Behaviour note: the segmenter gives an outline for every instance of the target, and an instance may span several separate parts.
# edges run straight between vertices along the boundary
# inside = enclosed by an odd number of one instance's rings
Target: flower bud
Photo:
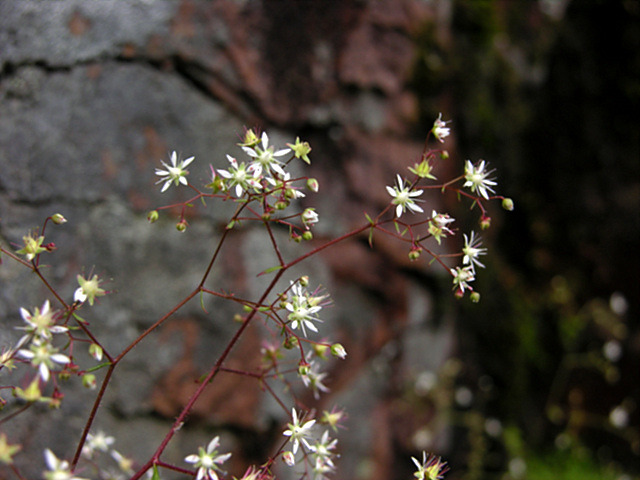
[[[295,465],[295,458],[294,454],[290,451],[286,451],[282,453],[282,459],[286,465],[291,467]]]
[[[303,287],[307,287],[309,284],[309,277],[305,275],[305,276],[300,277],[299,282],[299,284]]]
[[[514,203],[512,199],[510,198],[504,198],[502,201],[502,206],[505,210],[509,211],[513,211],[514,207]]]
[[[159,213],[156,211],[158,210],[153,210],[149,212],[147,216],[147,220],[151,223],[152,223],[156,222],[159,218]]]
[[[331,352],[333,356],[342,359],[346,358],[347,354],[346,350],[343,346],[343,345],[339,343],[334,343],[336,344],[331,345]]]
[[[62,215],[58,213],[55,213],[51,218],[54,224],[59,225],[61,225],[67,222],[66,218]]]
[[[246,320],[245,319],[242,315],[238,314],[235,314],[233,317],[233,321],[237,323],[242,323]]]
[[[309,374],[310,370],[310,366],[309,364],[305,362],[301,362],[298,367],[298,374],[302,376],[305,376]]]
[[[82,382],[83,386],[87,388],[92,390],[96,388],[97,384],[95,375],[91,374],[86,374],[82,376]]]
[[[292,349],[297,347],[298,345],[298,340],[296,337],[290,336],[284,341],[283,345],[285,349]]]
[[[423,250],[421,247],[413,247],[410,251],[408,255],[410,260],[413,261],[418,260]]]
[[[306,241],[309,241],[313,239],[313,235],[311,231],[307,230],[302,235],[302,239]]]
[[[275,204],[276,211],[277,210],[284,210],[289,204],[289,202],[287,201],[277,201]]]
[[[187,223],[185,219],[182,219],[181,221],[176,224],[176,228],[179,232],[183,232],[186,231],[187,227]]]
[[[329,349],[329,346],[324,344],[313,344],[313,349],[316,355],[320,358],[325,359],[326,357],[325,355],[327,350]]]
[[[490,228],[491,222],[491,218],[485,215],[483,215],[480,220],[480,225],[482,230],[486,230],[486,229]]]
[[[449,154],[447,150],[444,150],[440,153],[441,159],[445,160],[449,158]]]
[[[309,178],[307,181],[307,188],[311,191],[315,193],[319,192],[319,183],[317,179],[313,178]]]
[[[481,296],[477,291],[476,293],[475,291],[470,294],[470,298],[473,303],[478,303],[480,300]]]
[[[101,346],[95,343],[92,343],[89,347],[89,353],[95,360],[100,361],[103,357],[103,350]]]

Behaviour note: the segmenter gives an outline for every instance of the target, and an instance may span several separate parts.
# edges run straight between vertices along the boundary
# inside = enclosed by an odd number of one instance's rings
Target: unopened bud
[[[410,250],[410,251],[408,255],[410,260],[413,261],[418,260],[421,255],[423,249],[420,247],[415,247]]]
[[[470,298],[473,303],[478,303],[480,300],[481,296],[477,291],[476,293],[475,291],[470,294]]]
[[[307,181],[307,188],[311,191],[315,193],[319,192],[319,183],[317,179],[313,178],[309,178]]]
[[[62,215],[58,213],[55,213],[51,218],[54,224],[59,225],[61,225],[67,222],[66,218]]]
[[[443,150],[440,154],[441,158],[444,160],[448,159],[449,158],[449,154],[447,150]]]
[[[84,387],[91,389],[95,389],[97,385],[95,375],[91,374],[86,374],[82,376],[82,383]]]
[[[182,220],[176,224],[176,229],[180,232],[184,232],[187,228],[187,223],[185,219]]]
[[[290,451],[286,451],[282,453],[282,459],[286,465],[291,467],[295,465],[295,458],[294,454]]]
[[[490,228],[491,222],[491,218],[487,216],[483,215],[480,220],[480,223],[481,229],[485,230],[489,228]]]
[[[302,236],[303,240],[308,241],[312,240],[313,239],[313,235],[311,231],[307,230],[302,234]]]
[[[283,344],[284,348],[288,349],[292,349],[297,347],[298,345],[298,339],[295,337],[291,336],[287,338],[286,339]]]
[[[309,364],[305,362],[301,362],[298,367],[298,371],[299,375],[304,376],[308,375],[310,371],[310,366]]]
[[[159,213],[155,210],[153,210],[149,212],[147,216],[147,220],[151,223],[152,223],[156,222],[159,218]]]
[[[329,346],[324,344],[313,344],[313,349],[316,355],[321,358],[325,359],[326,357],[325,355],[327,350],[329,349]]]
[[[101,346],[95,343],[92,343],[89,347],[89,353],[95,360],[100,361],[103,357],[103,350]]]
[[[333,356],[342,359],[346,358],[347,354],[346,349],[340,343],[336,343],[331,346],[331,352]]]
[[[514,203],[512,199],[510,198],[504,198],[502,201],[502,206],[505,210],[512,211],[513,211],[514,207]]]
[[[285,201],[279,201],[275,203],[275,206],[276,210],[284,210],[289,204],[289,202]]]
[[[309,277],[305,275],[305,276],[300,277],[299,282],[299,284],[303,287],[307,287],[309,284]]]

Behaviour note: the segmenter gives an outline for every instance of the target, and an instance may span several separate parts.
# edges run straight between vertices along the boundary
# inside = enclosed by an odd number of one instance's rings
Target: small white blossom
[[[443,476],[448,470],[446,463],[441,458],[431,454],[427,456],[426,452],[423,452],[422,462],[418,461],[414,456],[412,460],[418,469],[414,474],[415,478],[418,480],[440,480],[445,477]]]
[[[466,181],[463,185],[463,187],[469,187],[472,192],[480,194],[484,198],[488,200],[489,198],[488,192],[495,193],[492,187],[498,184],[492,179],[486,178],[494,171],[485,171],[486,165],[484,160],[481,160],[475,167],[470,160],[467,160],[465,166],[465,172],[464,176]]]
[[[292,423],[288,424],[288,429],[283,432],[283,436],[288,436],[293,444],[292,450],[294,455],[296,454],[301,442],[307,449],[312,450],[312,448],[308,440],[310,436],[310,429],[317,421],[313,419],[301,424],[302,419],[298,419],[298,415],[295,409],[292,409]]]
[[[50,308],[50,304],[47,299],[43,304],[41,308],[35,308],[33,314],[23,308],[19,308],[23,320],[27,325],[23,327],[15,327],[18,329],[26,331],[28,335],[33,335],[45,340],[51,339],[53,334],[62,333],[68,331],[68,328],[60,325],[55,325],[54,313]],[[20,344],[25,342],[21,339]]]
[[[254,172],[256,176],[260,176],[263,170],[264,170],[270,173],[270,170],[274,171],[280,175],[285,175],[285,171],[282,167],[282,163],[274,157],[280,157],[285,155],[292,150],[288,148],[279,150],[274,152],[274,147],[269,145],[269,139],[267,134],[263,131],[261,138],[261,147],[257,145],[253,147],[243,146],[242,147],[246,154],[255,159],[250,165],[248,170]]]
[[[28,359],[33,367],[38,369],[40,376],[44,382],[48,382],[50,375],[50,369],[54,366],[54,362],[63,365],[70,363],[70,358],[65,355],[57,353],[59,351],[49,343],[37,338],[35,338],[31,344],[29,350],[22,349],[17,352],[18,355],[26,359]]]
[[[262,186],[258,180],[259,172],[250,172],[244,163],[239,164],[235,158],[228,155],[226,156],[231,165],[230,170],[218,170],[218,174],[222,177],[229,180],[228,188],[235,187],[235,193],[238,198],[242,196],[244,191],[247,191],[251,188],[258,191]]]
[[[306,329],[307,328],[314,332],[318,331],[313,322],[322,322],[316,315],[322,308],[321,303],[327,296],[315,296],[311,295],[299,284],[295,284],[291,287],[289,300],[285,304],[285,309],[289,311],[288,318],[291,323],[291,329],[301,328],[305,336],[307,336]]]
[[[463,234],[465,242],[465,244],[462,250],[464,255],[463,260],[463,265],[470,265],[475,272],[475,268],[474,265],[484,268],[485,266],[477,259],[481,255],[485,255],[487,250],[488,249],[480,247],[481,243],[481,239],[479,237],[475,238],[475,233],[473,230],[468,238],[466,234]]]
[[[334,455],[333,451],[338,443],[338,439],[331,439],[329,436],[329,431],[325,430],[320,440],[315,442],[312,446],[313,457],[315,458],[316,464],[319,462],[333,469],[334,465],[332,458]]]
[[[300,375],[305,386],[312,389],[314,396],[314,398],[318,399],[321,391],[325,393],[330,391],[328,387],[323,384],[323,380],[327,377],[328,374],[324,372],[319,372],[318,368],[316,363],[312,361],[309,366],[307,371],[304,375]]]
[[[54,453],[47,448],[44,452],[45,460],[48,470],[44,472],[44,478],[47,480],[87,480],[76,476],[72,472],[68,461],[58,459]]]
[[[302,221],[306,228],[308,229],[310,225],[312,225],[318,222],[319,221],[319,217],[317,213],[314,208],[306,208],[301,215],[301,217]]]
[[[442,214],[437,212],[433,210],[428,229],[430,234],[434,237],[439,245],[441,242],[441,238],[454,233],[452,231],[447,225],[455,221],[455,219],[446,214]]]
[[[108,451],[115,441],[114,437],[108,436],[102,431],[100,431],[95,434],[88,433],[87,438],[82,450],[82,454],[87,458],[92,458],[94,453],[97,451],[100,452],[108,452]]]
[[[621,429],[627,426],[629,421],[629,413],[625,407],[620,405],[611,410],[609,417],[609,420],[612,425],[617,428]]]
[[[186,457],[184,461],[188,463],[192,463],[198,469],[196,477],[196,480],[206,479],[211,480],[217,480],[219,479],[217,471],[221,471],[218,465],[220,465],[226,461],[231,455],[232,453],[218,454],[217,448],[219,445],[219,437],[217,436],[212,439],[205,450],[203,447],[199,447],[198,454],[193,454]]]
[[[475,280],[473,268],[470,266],[461,268],[457,266],[455,270],[451,269],[450,271],[453,276],[453,282],[454,286],[460,293],[464,293],[465,289],[470,289],[469,282],[473,281]]]
[[[396,217],[400,218],[407,208],[413,212],[423,212],[423,209],[416,204],[414,198],[420,196],[423,192],[423,190],[417,190],[411,191],[409,186],[406,187],[403,180],[398,173],[397,178],[397,185],[393,187],[386,186],[387,192],[393,197],[392,204],[396,206]]]
[[[442,113],[440,113],[438,118],[435,121],[431,131],[434,135],[436,139],[443,143],[445,138],[450,135],[450,128],[445,126],[448,122],[442,121]]]
[[[165,182],[160,192],[166,191],[170,187],[172,183],[177,186],[180,184],[187,186],[188,182],[185,176],[189,173],[185,168],[194,160],[193,156],[181,161],[178,163],[177,153],[173,151],[170,158],[171,165],[161,161],[166,170],[157,168],[155,174],[162,177],[156,184]]]

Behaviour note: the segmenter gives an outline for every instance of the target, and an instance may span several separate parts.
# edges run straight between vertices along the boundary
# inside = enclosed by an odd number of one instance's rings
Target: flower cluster
[[[443,159],[449,158],[447,151],[425,150],[421,161],[408,169],[415,176],[413,181],[408,181],[397,174],[395,186],[386,186],[386,190],[391,197],[390,205],[394,210],[397,229],[401,216],[408,211],[417,214],[425,212],[416,202],[423,201],[419,198],[427,188],[439,188],[444,190],[454,190],[458,195],[473,199],[473,206],[478,205],[482,214],[480,220],[481,228],[489,228],[490,218],[486,213],[482,202],[497,198],[502,200],[502,206],[507,210],[513,210],[513,200],[495,195],[496,180],[492,177],[493,170],[488,170],[486,161],[481,160],[475,164],[468,159],[465,163],[463,175],[442,185],[420,185],[425,180],[436,180],[433,163],[437,154]],[[464,246],[461,253],[463,267],[447,268],[452,276],[453,286],[456,296],[463,296],[465,291],[474,291],[470,284],[475,278],[475,267],[485,267],[478,257],[486,254],[487,249],[481,246],[481,239],[472,231],[469,236],[464,233]],[[422,235],[417,231],[420,221],[410,224],[403,221],[404,230],[399,236],[409,233],[411,245],[409,255],[410,260],[417,260],[425,248],[420,244],[428,238],[432,238],[441,246],[442,239],[456,234],[450,225],[456,220],[448,214],[433,210],[427,222],[427,235]],[[440,114],[430,131],[439,142],[444,143],[446,137],[450,135],[451,130]],[[454,185],[459,181],[463,181],[461,188]],[[474,292],[473,300],[479,299],[479,295]],[[436,259],[438,255],[431,253]]]
[[[289,437],[289,440],[292,444],[292,450],[283,452],[282,458],[287,465],[292,467],[301,463],[308,465],[313,473],[313,478],[319,480],[325,479],[327,475],[335,471],[335,465],[334,460],[337,456],[335,452],[338,440],[330,437],[329,430],[324,430],[320,436],[314,426],[319,426],[315,419],[306,420],[303,416],[299,416],[295,408],[291,411],[292,422],[288,423],[288,429],[283,432],[284,436]],[[300,448],[302,455],[297,455]]]

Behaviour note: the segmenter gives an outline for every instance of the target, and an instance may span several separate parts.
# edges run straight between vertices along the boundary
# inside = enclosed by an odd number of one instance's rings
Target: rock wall
[[[321,216],[316,235],[319,243],[362,223],[364,211],[375,212],[389,201],[384,186],[420,155],[423,139],[411,133],[418,115],[415,98],[407,87],[415,54],[411,36],[417,27],[444,13],[419,0],[394,0],[322,2],[286,0],[271,1],[65,0],[47,2],[26,0],[0,2],[0,236],[5,245],[20,244],[22,236],[56,211],[64,214],[70,223],[49,232],[58,247],[46,274],[71,299],[77,272],[99,272],[112,292],[88,313],[88,320],[112,351],[118,352],[198,284],[215,238],[219,236],[232,206],[193,209],[187,232],[178,233],[170,214],[151,226],[146,221],[147,210],[185,196],[185,192],[160,193],[153,170],[171,149],[196,158],[189,180],[198,184],[207,180],[209,165],[223,167],[245,125],[267,129],[276,143],[292,142],[299,134],[313,146],[311,175],[319,179],[322,193],[309,200]],[[429,421],[434,412],[421,412],[418,420],[395,399],[420,374],[438,369],[452,347],[450,325],[439,306],[438,272],[421,263],[409,263],[405,249],[382,239],[372,251],[364,238],[343,244],[310,263],[303,271],[327,288],[335,304],[325,320],[349,351],[348,360],[331,367],[331,393],[312,405],[328,408],[335,403],[348,409],[350,418],[341,440],[340,478],[401,478],[411,473],[398,470],[394,455],[406,456],[424,448],[446,448],[446,436]],[[206,308],[222,320],[212,321],[194,301],[142,343],[120,367],[95,424],[116,437],[118,450],[141,462],[149,457],[193,388],[193,380],[219,353],[234,330],[234,306],[208,299]],[[177,462],[217,432],[234,452],[229,472],[240,475],[248,462],[261,463],[278,442],[285,414],[266,400],[255,383],[229,376],[197,404],[188,424],[169,446],[165,459]],[[29,453],[15,460],[31,478],[43,470],[41,451],[48,445],[60,456],[69,458],[95,392],[87,391],[71,379],[61,410],[50,412],[37,409],[1,427]],[[239,234],[211,281],[248,294],[260,289],[255,266],[273,264],[260,233],[250,229]],[[33,276],[6,259],[0,269],[0,339],[5,346],[19,336],[10,327],[20,323],[19,308],[39,305],[48,294]],[[260,331],[248,333],[230,362],[248,369],[259,360]]]

